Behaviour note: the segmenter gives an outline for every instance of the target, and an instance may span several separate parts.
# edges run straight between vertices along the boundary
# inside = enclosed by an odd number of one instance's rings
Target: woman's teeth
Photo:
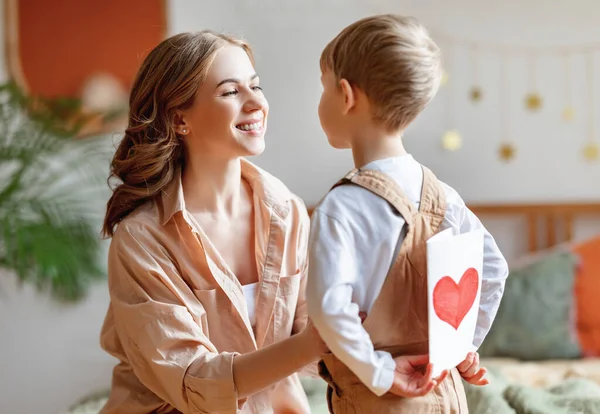
[[[258,130],[261,129],[262,125],[262,122],[256,122],[258,123],[246,124],[242,124],[237,126],[238,129],[246,131]]]

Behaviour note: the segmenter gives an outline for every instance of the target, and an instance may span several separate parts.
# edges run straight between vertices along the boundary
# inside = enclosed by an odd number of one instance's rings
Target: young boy
[[[323,51],[321,61],[323,92],[319,108],[321,125],[333,148],[351,148],[356,167],[327,194],[314,211],[311,222],[307,295],[309,316],[331,351],[320,363],[321,375],[329,382],[328,397],[330,411],[336,413],[459,413],[468,413],[461,377],[473,384],[482,385],[487,383],[476,352],[491,326],[499,305],[508,271],[507,264],[491,235],[485,231],[481,299],[472,353],[444,378],[430,379],[430,364],[425,375],[419,372],[419,365],[427,364],[428,340],[427,317],[426,240],[439,231],[451,227],[462,233],[482,227],[481,223],[467,207],[455,190],[437,180],[431,172],[405,152],[401,134],[435,96],[442,73],[439,49],[416,19],[394,15],[381,15],[363,19],[345,28]],[[368,314],[361,325],[360,312]]]

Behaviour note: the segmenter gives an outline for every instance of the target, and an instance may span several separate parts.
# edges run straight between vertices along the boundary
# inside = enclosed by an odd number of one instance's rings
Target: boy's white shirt
[[[336,187],[325,196],[312,215],[309,248],[309,272],[307,280],[307,302],[309,315],[329,349],[376,395],[383,395],[391,388],[395,364],[390,354],[382,351],[375,351],[369,336],[362,326],[358,311],[369,312],[380,291],[391,265],[395,258],[405,235],[404,221],[385,200],[360,186],[349,184]],[[505,280],[508,275],[508,265],[489,232],[485,231],[481,298],[473,346],[474,351],[480,346],[488,332],[497,312],[503,292]],[[423,175],[421,166],[410,154],[371,162],[363,168],[381,171],[394,179],[402,189],[404,193],[418,208],[421,194]],[[440,230],[452,227],[458,232],[462,233],[483,227],[480,221],[467,207],[456,191],[447,185],[440,182],[445,191],[447,200],[447,210]]]

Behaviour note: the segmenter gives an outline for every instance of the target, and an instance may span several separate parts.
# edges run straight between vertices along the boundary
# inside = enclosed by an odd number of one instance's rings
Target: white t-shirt
[[[362,326],[358,311],[369,312],[379,293],[404,237],[404,220],[383,198],[357,185],[350,184],[337,187],[328,193],[314,211],[311,221],[309,248],[309,272],[307,282],[307,302],[309,315],[320,334],[332,352],[357,375],[359,379],[377,395],[381,395],[388,391],[392,384],[395,364],[390,354],[382,351],[375,351],[369,336]],[[478,348],[487,334],[499,307],[508,271],[507,263],[490,234],[485,230],[481,299],[474,341],[474,349]],[[374,161],[363,168],[381,171],[394,179],[406,195],[418,208],[422,188],[423,174],[421,165],[409,155]],[[480,221],[467,207],[457,192],[446,184],[441,183],[447,197],[447,210],[441,229],[452,227],[461,233],[483,227]]]

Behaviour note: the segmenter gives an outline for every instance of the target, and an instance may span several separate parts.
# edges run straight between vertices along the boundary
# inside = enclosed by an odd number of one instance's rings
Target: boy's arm
[[[475,350],[480,347],[489,331],[497,313],[503,293],[505,282],[509,272],[508,265],[505,259],[492,236],[485,228],[478,218],[466,207],[464,207],[464,214],[461,226],[461,233],[483,228],[484,230],[484,249],[482,281],[480,305],[473,345]]]
[[[394,377],[395,363],[389,352],[375,351],[369,335],[362,326],[358,305],[352,302],[353,286],[357,279],[357,266],[355,262],[356,251],[351,232],[339,221],[317,210],[312,216],[309,248],[309,265],[307,285],[307,302],[309,316],[330,350],[376,395],[382,395],[390,389]]]

